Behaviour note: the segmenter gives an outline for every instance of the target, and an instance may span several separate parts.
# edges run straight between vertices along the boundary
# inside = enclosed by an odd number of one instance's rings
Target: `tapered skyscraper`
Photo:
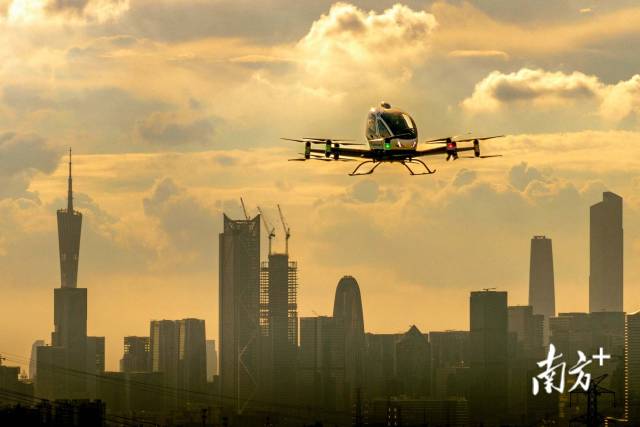
[[[80,240],[81,234],[82,214],[73,208],[72,179],[71,169],[72,165],[71,158],[71,149],[69,155],[68,197],[67,209],[58,209],[57,214],[61,281],[61,288],[77,288],[77,280]]]
[[[622,224],[623,198],[611,192],[604,192],[602,201],[590,207],[590,265],[589,288],[589,312],[608,311],[623,312],[623,228]]]
[[[359,286],[355,278],[351,276],[344,276],[340,280],[336,289],[333,312],[333,316],[338,328],[343,333],[344,375],[344,393],[345,399],[344,408],[350,408],[356,393],[363,386],[364,370],[365,336],[362,304]]]
[[[544,236],[535,236],[531,239],[530,262],[529,287],[529,305],[533,307],[533,314],[539,314],[544,316],[544,326],[543,331],[544,343],[548,342],[549,330],[549,318],[556,316],[555,301],[554,268],[553,263],[552,240]]]

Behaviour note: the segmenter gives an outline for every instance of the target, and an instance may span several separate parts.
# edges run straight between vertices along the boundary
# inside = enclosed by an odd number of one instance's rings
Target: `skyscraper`
[[[244,220],[232,220],[223,214],[223,232],[219,236],[219,306],[220,372],[221,394],[223,398],[223,405],[237,413],[242,413],[255,399],[259,384],[259,357],[260,313],[259,300],[260,278],[260,216]]]
[[[150,337],[130,336],[126,336],[124,339],[124,346],[123,357],[120,363],[120,371],[129,373],[134,372],[150,372]]]
[[[429,342],[426,336],[413,324],[408,331],[400,337],[396,345],[396,352],[397,362],[396,371],[402,395],[416,398],[419,397],[427,397],[430,393],[430,365],[431,359]]]
[[[357,390],[363,387],[365,340],[363,312],[359,285],[353,276],[343,276],[337,285],[334,303],[333,317],[344,334],[344,364],[345,408],[349,408]]]
[[[344,334],[341,328],[341,324],[332,317],[326,316],[300,318],[300,345],[298,370],[299,398],[299,404],[310,409],[314,416],[319,417],[330,413],[343,414],[344,399]]]
[[[500,424],[506,412],[508,405],[508,380],[507,336],[508,326],[507,303],[507,292],[490,291],[471,292],[470,303],[470,336],[471,340],[470,355],[470,363],[472,378],[470,401],[472,417],[475,421],[479,421],[488,426]]]
[[[589,312],[606,311],[623,312],[623,198],[611,192],[604,192],[602,201],[590,207],[590,265],[589,288]]]
[[[44,340],[36,340],[32,345],[30,360],[29,367],[29,378],[34,382],[37,375],[37,347],[44,346],[45,344]]]
[[[556,315],[555,302],[555,293],[552,240],[544,236],[535,236],[531,239],[530,260],[529,285],[529,305],[533,307],[533,314],[539,314],[544,316],[543,338],[545,343],[548,341],[549,331],[549,318]]]
[[[150,332],[151,370],[155,372],[163,373],[164,387],[175,390],[165,394],[165,405],[169,408],[182,407],[192,404],[200,403],[205,391],[206,379],[206,366],[205,321],[198,319],[185,319],[181,320],[151,320]]]
[[[206,343],[205,320],[189,318],[177,321],[178,325],[178,365],[179,371],[178,380],[178,386],[181,391],[180,396],[180,405],[192,405],[204,402],[203,396],[206,389]]]
[[[163,372],[164,386],[170,389],[177,389],[178,385],[178,330],[176,322],[169,320],[153,320],[150,324],[150,334],[151,368],[152,372]],[[171,408],[175,408],[177,404],[177,395],[174,393],[169,393],[165,395],[165,405]]]
[[[214,382],[214,376],[218,374],[218,357],[216,347],[216,340],[206,340],[206,356],[207,360],[206,364],[207,374],[207,382]]]
[[[629,425],[640,425],[640,311],[627,315],[626,334],[625,338],[626,344],[626,359],[627,363],[625,379],[625,388],[627,393],[626,400],[625,416],[629,421]]]
[[[297,263],[289,261],[289,254],[269,253],[268,263],[263,263],[261,269],[260,294],[261,327],[262,331],[261,348],[261,387],[265,400],[277,403],[290,403],[295,397],[296,369],[298,337],[297,294]]]

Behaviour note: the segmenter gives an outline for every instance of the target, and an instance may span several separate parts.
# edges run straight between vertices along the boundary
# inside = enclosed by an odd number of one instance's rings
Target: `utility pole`
[[[609,394],[613,395],[613,405],[615,408],[615,392],[600,386],[599,383],[603,381],[607,376],[607,373],[591,380],[589,387],[586,391],[579,391],[575,390],[570,392],[570,399],[569,406],[571,406],[572,400],[572,396],[575,394],[581,394],[586,396],[587,400],[587,409],[585,414],[575,417],[570,421],[570,425],[574,423],[581,423],[589,427],[598,427],[602,425],[605,419],[605,418],[602,414],[598,412],[598,397],[603,394]]]
[[[279,203],[277,206],[282,224],[285,234],[285,254],[289,255],[288,254],[288,244],[290,236],[290,229],[286,222],[280,206]]]

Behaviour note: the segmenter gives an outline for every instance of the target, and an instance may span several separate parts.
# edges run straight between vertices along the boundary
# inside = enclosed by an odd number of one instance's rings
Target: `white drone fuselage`
[[[369,146],[371,150],[397,151],[410,151],[416,149],[418,141],[418,131],[414,120],[409,114],[397,108],[392,108],[388,103],[381,103],[380,107],[371,108],[366,120],[365,131],[365,135]]]

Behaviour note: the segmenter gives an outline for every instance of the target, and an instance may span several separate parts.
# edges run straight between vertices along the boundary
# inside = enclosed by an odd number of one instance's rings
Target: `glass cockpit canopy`
[[[381,117],[393,135],[407,139],[412,139],[416,137],[416,129],[415,124],[412,119],[408,114],[401,112],[387,112],[381,112]]]

